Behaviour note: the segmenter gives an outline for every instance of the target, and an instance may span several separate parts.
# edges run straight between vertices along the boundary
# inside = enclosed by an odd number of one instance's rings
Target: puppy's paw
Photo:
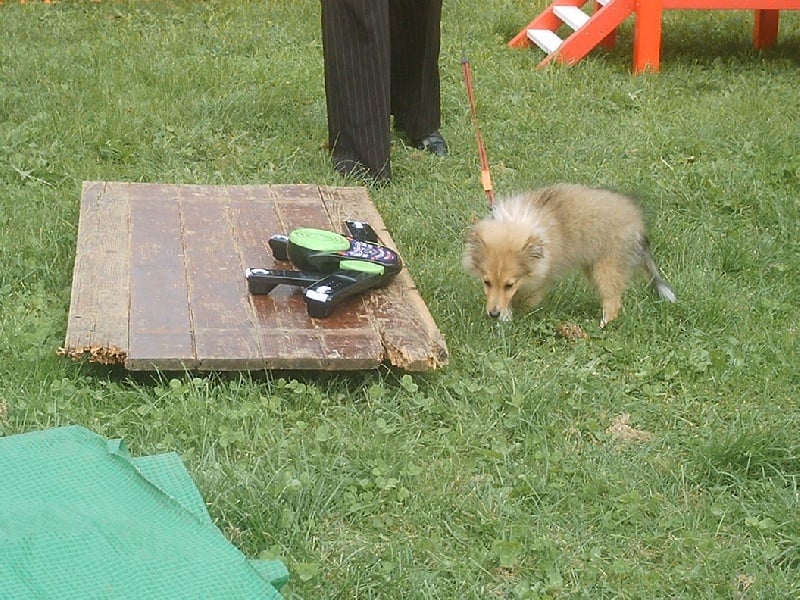
[[[600,324],[600,328],[606,328],[614,319],[609,319],[604,316],[603,316],[600,321],[599,326]]]

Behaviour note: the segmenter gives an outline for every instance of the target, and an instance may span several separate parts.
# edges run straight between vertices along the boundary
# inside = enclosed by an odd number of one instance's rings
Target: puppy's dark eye
[[[488,288],[491,287],[491,283],[488,279],[483,281],[484,286]]]
[[[504,289],[509,290],[513,288],[515,282],[508,282],[504,284]]]

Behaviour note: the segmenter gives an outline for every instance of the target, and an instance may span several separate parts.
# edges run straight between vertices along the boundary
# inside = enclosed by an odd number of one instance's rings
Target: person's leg
[[[388,180],[391,176],[389,157],[390,149],[390,87],[389,4],[392,0],[322,0],[322,31],[328,127],[328,140],[334,168],[344,174],[366,175],[377,180]]]
[[[409,138],[414,141],[419,141],[439,129],[441,116],[440,107],[439,55],[440,49],[440,27],[442,0],[390,0],[391,58],[391,107],[397,127],[404,129]]]

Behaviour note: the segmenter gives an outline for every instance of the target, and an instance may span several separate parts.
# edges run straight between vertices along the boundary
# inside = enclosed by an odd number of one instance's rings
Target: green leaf
[[[321,442],[325,442],[329,441],[332,437],[332,433],[330,427],[326,424],[320,424],[315,430],[315,437],[316,441]]]
[[[521,542],[514,540],[503,540],[495,539],[492,545],[492,553],[502,567],[506,569],[511,569],[516,565],[522,553],[523,547]]]
[[[300,580],[304,582],[307,582],[313,579],[318,575],[319,569],[319,563],[299,563],[295,566],[295,570]]]

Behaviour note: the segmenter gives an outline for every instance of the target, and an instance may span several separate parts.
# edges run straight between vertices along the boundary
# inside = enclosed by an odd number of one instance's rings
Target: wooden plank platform
[[[448,363],[447,347],[406,268],[387,287],[347,300],[327,319],[310,319],[299,289],[281,285],[267,296],[251,296],[243,273],[247,267],[288,268],[274,260],[266,244],[269,236],[303,226],[342,231],[344,219],[369,221],[385,245],[397,249],[365,188],[295,185],[220,186],[85,182],[82,192],[70,310],[63,355],[108,364],[124,364],[128,370],[213,370],[217,371],[279,369],[352,370],[373,369],[383,363],[411,371],[433,370]]]

